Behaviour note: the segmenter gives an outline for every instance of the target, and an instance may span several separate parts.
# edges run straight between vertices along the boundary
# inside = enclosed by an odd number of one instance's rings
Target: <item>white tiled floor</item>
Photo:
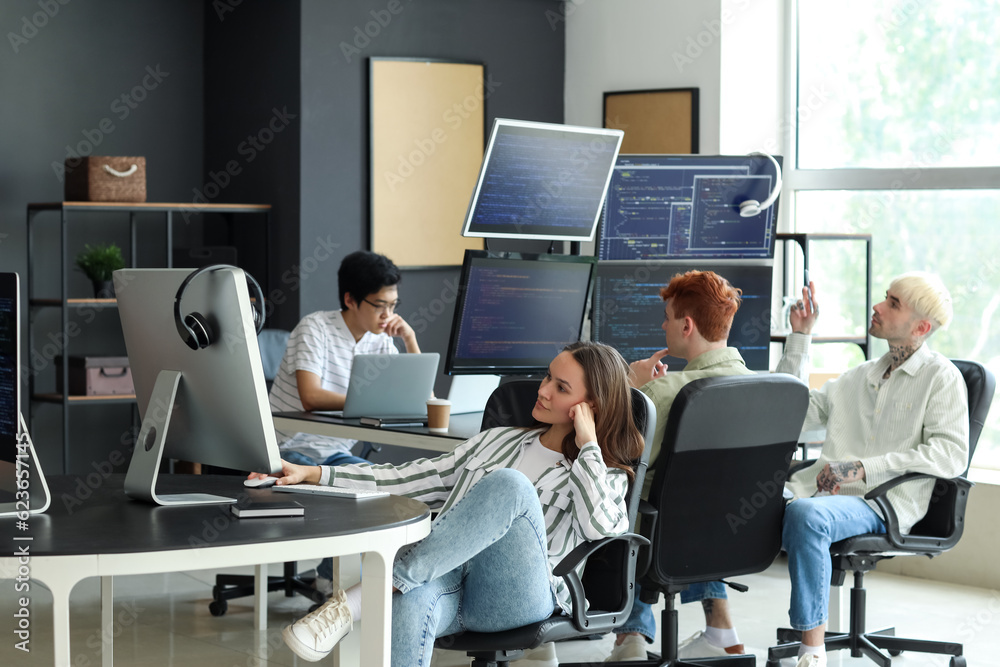
[[[309,602],[301,597],[287,599],[273,592],[269,601],[269,631],[261,637],[253,630],[251,598],[231,601],[227,615],[213,618],[208,611],[214,572],[203,571],[181,574],[115,578],[115,665],[133,667],[241,667],[306,665],[282,644],[279,628],[306,612]],[[938,583],[877,573],[865,577],[869,594],[868,617],[870,629],[895,624],[898,635],[962,641],[970,667],[1000,666],[993,639],[1000,635],[1000,592]],[[767,572],[738,579],[751,587],[750,593],[733,595],[733,610],[742,642],[758,655],[758,665],[763,666],[767,646],[773,642],[775,628],[787,621],[788,586],[785,563],[780,559]],[[0,666],[49,666],[53,661],[51,642],[51,598],[41,586],[31,590],[31,653],[24,653],[14,648],[12,613],[14,609],[13,581],[0,583],[11,588],[0,594],[0,644]],[[74,593],[72,617],[74,667],[100,666],[99,585],[95,579],[83,582]],[[600,640],[561,643],[556,647],[561,660],[602,662],[610,651],[611,637]],[[702,628],[703,620],[699,604],[680,608],[680,633],[682,638]],[[948,666],[948,658],[906,653],[892,661],[901,667]],[[435,658],[435,667],[469,665],[463,655],[441,651]],[[870,665],[868,661],[833,655],[829,665]]]

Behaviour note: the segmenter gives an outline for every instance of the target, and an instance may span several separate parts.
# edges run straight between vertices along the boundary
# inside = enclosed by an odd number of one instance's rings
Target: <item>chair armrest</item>
[[[630,588],[624,608],[618,610],[590,613],[584,589],[577,567],[591,555],[612,542],[619,541],[627,541],[630,551],[626,579],[630,584],[635,581],[635,566],[639,546],[649,546],[649,540],[632,532],[620,535],[582,543],[575,548],[561,560],[553,570],[553,574],[562,578],[569,588],[572,605],[572,618],[575,627],[582,632],[602,633],[609,631],[622,621],[631,608],[634,597],[634,587]]]
[[[637,512],[643,520],[640,523],[639,529],[641,534],[649,540],[647,545],[652,543],[655,533],[658,516],[658,511],[654,505],[646,500],[640,499]],[[636,569],[637,577],[642,577],[648,570],[651,564],[652,548],[641,548],[640,551]]]
[[[868,492],[864,498],[875,502],[882,511],[886,528],[886,536],[893,547],[903,550],[920,550],[941,551],[952,548],[961,536],[964,524],[963,518],[969,490],[975,484],[963,477],[943,478],[924,473],[907,473],[882,484]],[[900,533],[898,517],[887,497],[888,491],[906,482],[930,479],[954,488],[956,495],[954,511],[955,522],[951,534],[944,536],[906,535]],[[934,503],[941,494],[935,494],[930,503]]]

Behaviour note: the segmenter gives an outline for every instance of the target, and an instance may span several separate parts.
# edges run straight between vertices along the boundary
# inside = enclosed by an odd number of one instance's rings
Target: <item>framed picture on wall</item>
[[[477,63],[425,59],[369,58],[370,237],[372,250],[389,256],[400,267],[461,266],[465,249],[482,249],[483,240],[461,236],[461,230],[482,161],[485,142],[485,118],[484,65]]]
[[[620,152],[624,154],[683,154],[699,152],[699,104],[698,87],[669,89],[604,92],[603,124],[605,128],[622,129],[625,133]]]

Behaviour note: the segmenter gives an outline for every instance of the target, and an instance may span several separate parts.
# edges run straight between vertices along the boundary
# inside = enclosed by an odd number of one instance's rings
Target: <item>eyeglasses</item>
[[[366,299],[361,300],[372,306],[375,310],[376,314],[381,315],[387,313],[392,313],[401,305],[399,300],[389,303],[383,303],[379,304],[371,302]]]

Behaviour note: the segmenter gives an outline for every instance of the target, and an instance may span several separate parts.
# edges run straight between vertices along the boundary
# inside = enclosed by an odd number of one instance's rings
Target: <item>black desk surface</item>
[[[0,532],[7,545],[14,544],[13,537],[31,537],[30,552],[32,556],[150,552],[232,545],[243,545],[261,542],[347,535],[417,523],[430,514],[427,505],[410,499],[396,496],[359,500],[319,497],[313,495],[276,493],[269,489],[246,489],[242,484],[244,477],[229,475],[160,475],[157,493],[205,492],[237,498],[237,504],[244,505],[256,500],[297,501],[305,507],[305,517],[257,518],[239,519],[232,515],[229,504],[171,507],[158,507],[130,499],[123,492],[125,474],[114,474],[104,477],[95,472],[87,476],[60,475],[46,477],[53,500],[45,514],[30,514],[27,530],[19,530],[17,517],[0,517]]]

